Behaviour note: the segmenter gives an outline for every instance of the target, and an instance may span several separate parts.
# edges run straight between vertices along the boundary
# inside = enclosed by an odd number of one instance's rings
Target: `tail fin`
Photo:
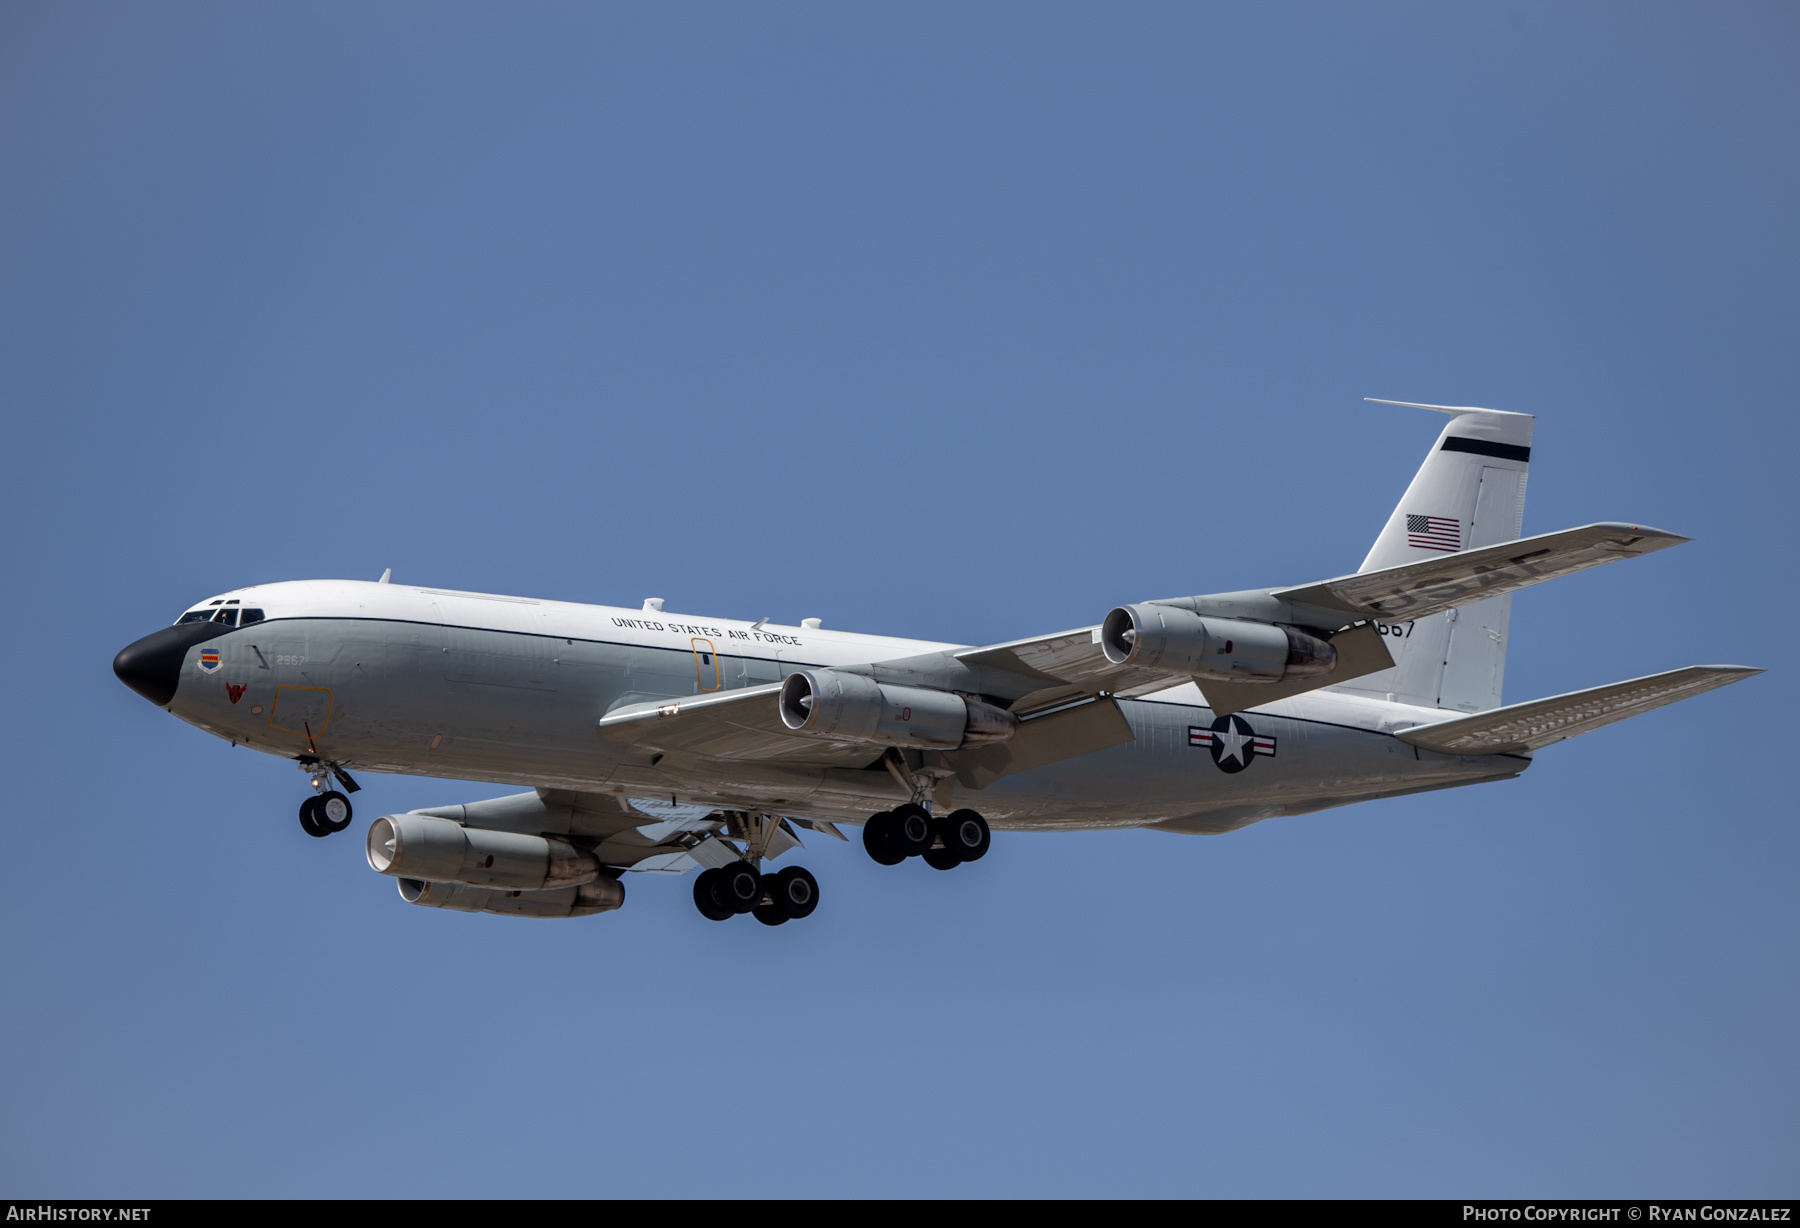
[[[1360,567],[1359,573],[1402,565],[1437,554],[1497,544],[1520,537],[1534,416],[1486,409],[1414,405],[1453,415]],[[1474,712],[1500,706],[1511,600],[1510,594],[1389,628],[1387,644],[1397,666],[1333,688],[1427,706]]]

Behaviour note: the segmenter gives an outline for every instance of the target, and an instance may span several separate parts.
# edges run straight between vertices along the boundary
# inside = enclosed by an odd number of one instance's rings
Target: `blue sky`
[[[12,665],[0,725],[6,768],[0,1178],[13,1195],[1791,1195],[1800,1145],[1800,902],[1787,673],[1791,634],[1800,14],[1790,5],[12,5],[0,12],[0,487]],[[1770,666],[1765,677],[1547,750],[1522,780],[1263,823],[1226,837],[1001,834],[987,860],[951,873],[873,866],[854,845],[808,849],[825,901],[805,925],[709,924],[682,881],[635,878],[623,912],[556,924],[409,909],[361,860],[366,817],[504,792],[478,783],[368,777],[353,835],[312,841],[296,825],[299,774],[160,715],[110,676],[111,654],[208,593],[270,579],[380,575],[443,586],[791,621],[977,643],[1089,624],[1120,601],[1306,581],[1354,569],[1442,422],[1362,396],[1489,406],[1539,414],[1526,532],[1625,518],[1692,535],[1694,544],[1536,589],[1516,602],[1506,697],[1520,700],[1702,661]]]

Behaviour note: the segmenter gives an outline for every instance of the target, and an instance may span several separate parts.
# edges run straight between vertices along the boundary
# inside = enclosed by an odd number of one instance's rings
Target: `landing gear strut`
[[[899,785],[911,792],[911,800],[889,811],[877,812],[863,825],[862,836],[865,849],[878,864],[895,865],[915,855],[937,870],[950,870],[966,861],[976,861],[986,854],[991,840],[988,824],[982,815],[972,809],[960,809],[943,818],[932,815],[926,804],[937,784],[949,775],[943,767],[912,763],[900,748],[889,748],[881,762]]]
[[[960,809],[943,818],[930,815],[920,804],[908,803],[893,810],[873,815],[863,826],[863,845],[873,860],[885,865],[896,865],[911,856],[919,856],[934,869],[949,870],[963,863],[978,860],[987,852],[991,842],[991,834],[986,820],[975,810]]]
[[[321,838],[348,828],[353,816],[353,809],[346,794],[329,787],[334,776],[351,793],[360,788],[342,767],[304,756],[299,766],[309,774],[309,782],[316,795],[306,799],[299,808],[299,822],[308,835]]]
[[[723,866],[706,869],[696,876],[692,892],[696,908],[709,920],[722,921],[748,912],[765,925],[774,926],[809,916],[817,907],[819,892],[817,880],[805,869],[794,865],[765,876],[757,867],[773,846],[778,853],[794,846],[795,837],[780,816],[753,811],[727,813],[729,835],[744,842],[743,858]],[[720,841],[714,843],[736,851],[736,846]]]

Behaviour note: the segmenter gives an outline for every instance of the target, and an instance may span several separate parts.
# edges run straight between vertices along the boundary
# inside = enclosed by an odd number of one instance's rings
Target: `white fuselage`
[[[907,796],[874,750],[867,768],[806,768],[627,753],[599,734],[598,718],[621,706],[775,682],[796,668],[860,665],[955,649],[956,645],[700,616],[354,581],[301,581],[242,588],[194,608],[259,608],[263,618],[187,649],[169,711],[215,735],[281,757],[313,756],[357,769],[595,792],[667,797],[705,807],[770,809],[795,816],[857,823]],[[1507,755],[1456,757],[1418,750],[1390,736],[1396,730],[1443,719],[1445,712],[1327,689],[1270,704],[1218,723],[1192,683],[1120,703],[1136,740],[995,781],[979,791],[951,781],[939,803],[979,809],[996,828],[1055,829],[1144,826],[1189,832],[1223,832],[1265,817],[1517,775],[1530,759]]]

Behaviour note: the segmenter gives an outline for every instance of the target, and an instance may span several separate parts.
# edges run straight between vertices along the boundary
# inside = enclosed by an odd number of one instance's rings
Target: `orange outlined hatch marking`
[[[718,691],[721,686],[721,672],[717,654],[711,641],[706,639],[694,638],[691,642],[695,659],[696,671],[697,689],[703,692]]]
[[[270,728],[304,738],[322,736],[328,722],[332,705],[332,692],[324,687],[278,686],[267,723]]]

